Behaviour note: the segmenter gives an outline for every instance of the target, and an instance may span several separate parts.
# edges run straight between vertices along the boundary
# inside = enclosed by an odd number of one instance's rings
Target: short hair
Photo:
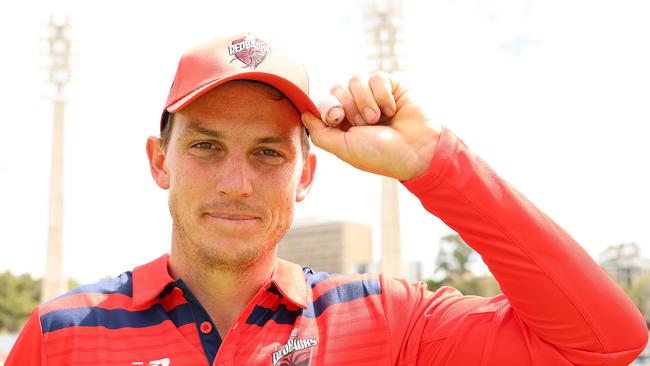
[[[279,101],[287,99],[299,115],[300,113],[291,100],[286,97],[283,93],[272,85],[257,81],[251,80],[241,80],[241,81],[255,85],[261,85],[266,86],[272,100]],[[170,139],[173,127],[174,113],[166,113],[166,119],[163,123],[163,127],[160,134],[163,149],[166,150]],[[310,146],[309,137],[307,129],[303,126],[301,143],[303,152],[303,159],[306,159],[310,150]]]

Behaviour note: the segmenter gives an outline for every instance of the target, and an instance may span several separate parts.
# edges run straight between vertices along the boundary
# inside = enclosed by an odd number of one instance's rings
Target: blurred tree
[[[35,306],[39,303],[41,288],[41,279],[33,279],[29,274],[24,274],[17,277],[7,271],[0,275],[0,331],[13,332],[18,332],[21,328]]]
[[[68,280],[68,290],[71,290],[81,285],[81,283],[74,279],[70,278]]]
[[[8,271],[0,274],[0,332],[7,332],[14,333],[19,332],[33,309],[40,303],[41,291],[41,279],[33,279],[31,275],[25,274],[19,276],[15,276]],[[71,278],[68,282],[70,289],[79,286],[79,282]]]
[[[450,282],[456,281],[473,276],[468,266],[477,259],[478,255],[472,248],[467,245],[459,235],[454,233],[444,236],[441,240],[439,248],[438,256],[436,261],[437,271],[442,272],[445,276],[445,281]]]
[[[638,277],[631,285],[624,284],[619,282],[619,284],[622,288],[633,301],[637,307],[643,315],[645,319],[650,319],[650,275],[646,274]]]
[[[627,242],[608,246],[604,251],[599,254],[599,264],[605,271],[627,294],[634,302],[646,319],[650,319],[650,260],[641,256],[640,246],[633,242]]]
[[[480,256],[468,245],[464,241],[458,234],[454,233],[444,236],[441,240],[437,259],[435,272],[438,276],[442,276],[442,280],[436,280],[430,279],[425,281],[431,290],[435,290],[442,286],[450,286],[455,288],[466,295],[493,296],[501,292],[497,282],[492,276],[478,277],[470,270],[470,265],[477,260],[480,260]]]

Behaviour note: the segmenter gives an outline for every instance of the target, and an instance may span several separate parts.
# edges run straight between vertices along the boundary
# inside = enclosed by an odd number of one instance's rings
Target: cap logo
[[[256,69],[264,60],[270,51],[270,49],[265,42],[251,35],[247,35],[247,36],[233,41],[228,48],[229,55],[234,57],[230,62],[238,60],[245,64],[242,68],[248,67],[252,70]]]

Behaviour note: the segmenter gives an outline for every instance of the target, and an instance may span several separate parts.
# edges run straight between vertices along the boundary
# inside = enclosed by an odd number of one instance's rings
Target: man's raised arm
[[[387,74],[377,73],[368,78],[354,77],[348,86],[336,85],[331,92],[341,101],[347,120],[344,125],[326,124],[307,113],[302,117],[315,144],[354,166],[367,171],[400,179],[419,198],[426,209],[444,221],[481,255],[499,283],[504,294],[493,298],[467,297],[448,287],[432,294],[422,285],[410,285],[404,281],[382,278],[382,285],[388,325],[391,330],[391,352],[395,364],[411,363],[443,365],[626,365],[638,355],[646,344],[648,335],[645,323],[635,306],[575,241],[561,228],[504,181],[450,132],[432,123],[405,89]]]

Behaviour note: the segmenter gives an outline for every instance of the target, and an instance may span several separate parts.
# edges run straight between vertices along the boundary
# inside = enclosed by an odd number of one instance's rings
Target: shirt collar
[[[153,261],[135,268],[132,273],[133,295],[133,305],[137,307],[145,304],[159,295],[169,283],[174,282],[174,280],[169,274],[168,267],[169,255],[166,254]]]
[[[143,305],[157,297],[174,279],[170,275],[168,269],[169,255],[166,254],[153,261],[135,268],[132,273],[133,293],[133,302],[134,306],[138,306]],[[297,306],[306,309],[307,307],[307,289],[302,268],[298,265],[276,257],[275,267],[270,281],[275,285],[282,295]]]
[[[304,273],[301,267],[294,263],[278,258],[276,258],[275,268],[271,280],[283,296],[299,307],[305,309],[307,308],[307,287],[305,281]]]

